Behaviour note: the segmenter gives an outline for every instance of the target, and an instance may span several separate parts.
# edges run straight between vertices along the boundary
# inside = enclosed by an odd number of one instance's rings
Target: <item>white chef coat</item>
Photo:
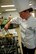
[[[30,28],[31,26],[34,31],[35,29],[35,33],[33,34],[35,39],[35,48],[36,46],[36,18],[35,18],[31,16],[28,20],[28,21],[27,25],[28,23]]]
[[[10,20],[12,22],[10,23],[15,23],[20,25],[21,34],[22,40],[23,45],[24,45],[28,48],[32,49],[35,48],[34,37],[33,31],[32,31],[26,28],[30,28],[27,26],[29,26],[28,22],[27,24],[28,20],[27,21],[24,19],[17,17],[16,17]]]

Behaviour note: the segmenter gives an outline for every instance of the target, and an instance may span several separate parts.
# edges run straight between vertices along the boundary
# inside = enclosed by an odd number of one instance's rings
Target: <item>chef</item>
[[[30,23],[31,20],[29,19],[34,18],[31,16],[30,12],[32,12],[33,10],[33,9],[28,7],[28,4],[25,5],[26,2],[24,0],[21,0],[21,2],[20,3],[18,2],[18,4],[20,6],[18,10],[19,10],[19,14],[20,16],[19,17],[16,17],[12,19],[5,26],[4,28],[7,30],[9,27],[11,23],[19,24],[20,27],[20,30],[21,30],[21,38],[22,38],[22,48],[23,48],[23,54],[34,54],[35,53],[35,38],[34,38],[34,32],[31,24]],[[18,0],[19,2],[20,0]],[[21,4],[23,5],[21,6]],[[25,2],[25,3],[22,2]],[[26,6],[24,7],[24,6]],[[27,1],[27,0],[26,1]],[[29,21],[30,20],[30,21]],[[29,23],[28,22],[29,22]]]

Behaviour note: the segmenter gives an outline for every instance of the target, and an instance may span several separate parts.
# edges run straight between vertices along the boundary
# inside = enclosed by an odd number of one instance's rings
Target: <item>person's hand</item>
[[[7,23],[4,27],[5,30],[8,30],[8,26]]]

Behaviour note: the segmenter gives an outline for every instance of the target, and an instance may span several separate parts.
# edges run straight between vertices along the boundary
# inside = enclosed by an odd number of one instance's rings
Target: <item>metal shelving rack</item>
[[[20,46],[18,44],[18,40],[15,40],[16,37],[13,37],[13,38],[9,40],[8,38],[4,38],[0,39],[0,54],[20,54],[22,53],[18,52],[18,47],[20,50]]]
[[[20,32],[19,25],[15,24],[11,24],[13,25],[10,25],[9,29],[14,29],[15,28],[18,34],[19,35],[12,38],[9,40],[8,39],[4,37],[5,38],[0,38],[0,54],[23,54],[22,50],[21,41]],[[1,25],[0,29],[1,27],[1,30],[4,26],[5,25]],[[20,39],[19,40],[19,38],[20,38]]]

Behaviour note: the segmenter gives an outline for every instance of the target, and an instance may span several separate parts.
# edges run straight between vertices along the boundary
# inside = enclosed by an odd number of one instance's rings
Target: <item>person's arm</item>
[[[4,27],[5,30],[9,30],[8,29],[11,23],[11,21],[9,21]]]
[[[6,30],[9,28],[9,27],[11,23],[17,23],[17,17],[16,17],[12,19],[4,26],[5,31]]]

